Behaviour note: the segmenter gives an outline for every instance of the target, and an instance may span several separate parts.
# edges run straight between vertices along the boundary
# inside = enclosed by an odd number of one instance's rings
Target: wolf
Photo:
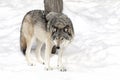
[[[50,13],[48,12],[53,12],[62,13],[63,9],[63,0],[44,0],[44,6],[46,14]]]
[[[45,66],[46,70],[51,70],[52,68],[50,66],[50,56],[52,49],[53,46],[55,46],[58,52],[58,62],[57,60],[58,69],[61,71],[66,71],[62,63],[62,58],[63,52],[67,45],[72,41],[74,36],[74,32],[73,25],[70,19],[65,14],[61,13],[51,12],[47,15],[45,17],[45,11],[41,10],[34,10],[30,11],[24,16],[21,27],[20,34],[20,44],[21,50],[25,55],[27,61],[29,65],[34,65],[34,63],[33,61],[30,53],[33,42],[37,42],[35,53],[36,53],[37,60],[42,63],[45,63]],[[41,48],[44,43],[45,45],[45,61],[41,56]]]

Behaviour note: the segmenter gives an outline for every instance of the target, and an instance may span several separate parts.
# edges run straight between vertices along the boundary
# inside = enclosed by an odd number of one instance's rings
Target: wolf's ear
[[[59,13],[54,12],[50,12],[50,13],[46,15],[46,20],[49,21],[55,17],[58,17]]]

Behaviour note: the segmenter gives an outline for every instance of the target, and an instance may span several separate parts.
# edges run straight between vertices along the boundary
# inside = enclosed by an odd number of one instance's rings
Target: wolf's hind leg
[[[36,52],[35,50],[37,61],[43,64],[44,64],[44,61],[42,57],[41,56],[41,52],[42,42],[37,39],[36,42],[37,40]]]
[[[28,38],[27,40],[27,44],[26,55],[25,56],[28,63],[28,65],[32,66],[35,65],[31,57],[31,52],[30,54],[31,50],[33,41],[33,38]]]

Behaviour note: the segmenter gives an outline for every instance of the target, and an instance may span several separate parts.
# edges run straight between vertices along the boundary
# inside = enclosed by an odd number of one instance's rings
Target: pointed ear
[[[58,17],[59,13],[54,12],[50,12],[50,13],[46,15],[47,22],[48,21],[49,21],[55,17]]]

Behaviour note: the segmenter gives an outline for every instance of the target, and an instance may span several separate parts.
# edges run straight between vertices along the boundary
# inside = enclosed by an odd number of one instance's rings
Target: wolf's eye
[[[54,25],[53,28],[53,32],[57,32],[57,29]]]
[[[64,29],[64,32],[68,32],[69,28],[69,26],[67,24]]]
[[[58,30],[55,28],[53,28],[53,32],[56,32]]]
[[[68,32],[68,28],[65,28],[64,31],[67,32]]]

